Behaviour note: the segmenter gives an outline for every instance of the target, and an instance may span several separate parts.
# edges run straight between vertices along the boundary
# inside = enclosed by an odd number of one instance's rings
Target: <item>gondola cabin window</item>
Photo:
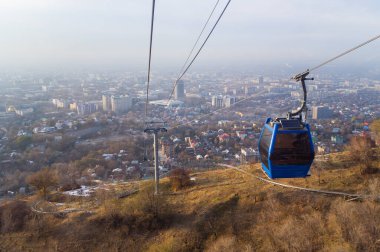
[[[259,147],[260,156],[261,158],[261,163],[262,161],[267,168],[268,166],[268,156],[270,144],[272,137],[272,132],[266,127],[265,127],[263,132]]]
[[[279,132],[276,136],[274,149],[272,154],[271,159],[274,165],[305,165],[309,163],[313,158],[313,154],[310,147],[310,141],[309,137],[308,132],[300,133],[283,133]]]

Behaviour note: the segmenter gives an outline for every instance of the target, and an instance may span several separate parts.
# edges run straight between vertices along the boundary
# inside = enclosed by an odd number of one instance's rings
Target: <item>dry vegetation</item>
[[[177,191],[186,187],[190,185],[190,177],[189,172],[182,168],[177,168],[179,169],[175,169],[170,172],[169,179],[171,186],[171,188],[175,191]]]
[[[349,201],[343,198],[301,192],[270,185],[253,179],[248,176],[229,169],[221,169],[191,174],[195,179],[194,183],[183,188],[174,188],[168,179],[163,179],[161,183],[162,194],[158,196],[153,194],[153,186],[147,182],[138,183],[139,192],[123,198],[118,197],[122,191],[136,188],[129,184],[109,185],[100,190],[91,198],[49,196],[50,201],[65,203],[65,207],[89,208],[92,212],[76,212],[65,215],[41,215],[31,212],[29,206],[33,199],[29,198],[3,203],[0,208],[1,224],[0,251],[241,251],[380,251],[380,204],[373,199]],[[380,176],[378,172],[367,174],[361,174],[362,168],[351,159],[348,154],[342,153],[316,163],[319,176],[315,175],[306,179],[281,180],[281,182],[308,187],[330,189],[357,193],[380,194]],[[261,175],[257,165],[242,168]],[[371,167],[379,170],[379,163],[374,162]]]

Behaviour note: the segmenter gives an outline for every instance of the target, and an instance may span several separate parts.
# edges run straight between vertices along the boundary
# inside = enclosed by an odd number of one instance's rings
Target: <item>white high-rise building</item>
[[[236,102],[236,98],[233,96],[225,95],[227,96],[218,95],[214,95],[216,96],[212,96],[212,106],[216,108],[229,107],[230,107]]]
[[[177,83],[176,87],[175,88],[175,99],[178,100],[184,100],[185,98],[185,93],[184,82],[183,80],[179,80]]]
[[[215,95],[217,96],[213,96],[212,99],[212,106],[218,108],[222,108],[223,106],[223,97],[220,95]]]
[[[98,103],[96,102],[88,102],[86,103],[81,103],[77,104],[77,113],[80,115],[86,115],[91,114],[97,111],[98,109]]]
[[[110,111],[112,110],[111,101],[111,95],[107,95],[105,94],[103,95],[102,96],[102,105],[103,111]]]
[[[224,106],[226,107],[230,107],[236,102],[236,98],[232,96],[227,96],[229,95],[223,97],[224,102]]]
[[[126,112],[130,110],[132,106],[132,100],[128,95],[124,95],[118,96],[113,95],[112,97],[111,95],[111,107],[113,112],[118,113],[122,113]]]
[[[328,108],[329,107],[323,106],[313,106],[312,109],[312,119],[328,119],[332,117],[333,115],[333,111]]]

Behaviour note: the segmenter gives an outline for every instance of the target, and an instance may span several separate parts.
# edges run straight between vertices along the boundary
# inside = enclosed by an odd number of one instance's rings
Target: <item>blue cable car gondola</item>
[[[307,112],[306,103],[306,93],[305,80],[311,80],[306,78],[309,73],[308,69],[307,71],[292,78],[302,82],[304,97],[301,107],[295,112],[289,112],[286,118],[267,119],[261,133],[259,141],[259,152],[263,170],[269,178],[273,179],[278,178],[291,178],[306,177],[309,171],[314,158],[314,149],[309,126],[302,118],[302,112]]]

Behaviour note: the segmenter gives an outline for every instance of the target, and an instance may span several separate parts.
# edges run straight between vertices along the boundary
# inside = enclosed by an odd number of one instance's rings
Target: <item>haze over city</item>
[[[151,2],[147,0],[139,1],[50,1],[46,0],[28,1],[3,1],[1,2],[0,29],[2,33],[0,40],[0,66],[4,69],[57,69],[97,69],[142,70],[146,68],[150,20]],[[286,1],[275,0],[269,1],[257,1],[242,0],[233,1],[227,12],[192,69],[235,69],[239,68],[260,70],[260,67],[295,68],[289,71],[299,71],[303,68],[310,67],[359,43],[365,39],[374,36],[380,24],[380,4],[376,1],[302,1],[298,0]],[[152,66],[153,70],[178,71],[194,42],[216,0],[190,0],[184,1],[166,0],[157,2],[156,10]],[[370,68],[379,64],[379,58],[371,52],[380,50],[379,44],[373,44],[329,66]],[[215,13],[219,14],[225,1],[221,1]],[[210,21],[216,20],[217,14]]]
[[[330,0],[156,0],[0,0],[0,251],[151,251],[185,252],[256,251],[380,251],[380,3],[376,1]]]

